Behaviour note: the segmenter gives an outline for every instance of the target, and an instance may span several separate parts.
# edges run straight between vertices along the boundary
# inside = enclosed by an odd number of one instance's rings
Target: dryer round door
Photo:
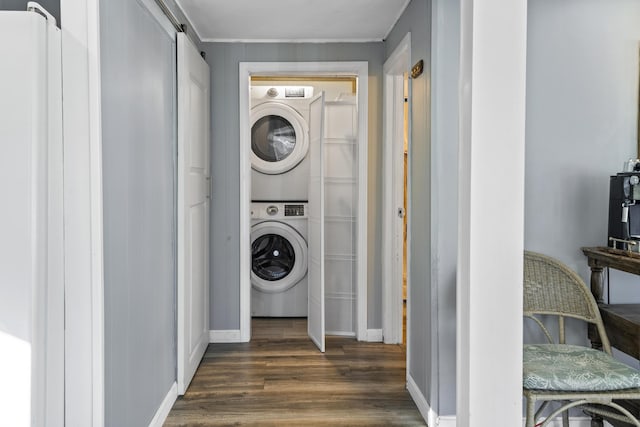
[[[251,282],[254,288],[267,293],[273,293],[284,292],[299,282],[307,274],[307,244],[303,237],[293,228],[287,224],[275,221],[265,221],[252,226],[251,235],[252,265]]]
[[[253,108],[251,114],[251,160],[253,169],[266,174],[281,174],[290,170],[299,164],[307,154],[309,144],[308,139],[308,127],[303,117],[294,109],[288,105],[276,102],[267,102]]]

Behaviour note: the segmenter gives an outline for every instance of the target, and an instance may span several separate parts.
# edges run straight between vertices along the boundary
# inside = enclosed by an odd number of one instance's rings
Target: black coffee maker
[[[640,240],[640,162],[636,162],[631,169],[633,171],[620,173],[610,177],[609,223],[608,233],[609,237],[609,246],[620,249],[631,249],[637,251]],[[636,242],[636,245],[628,244],[628,242]]]

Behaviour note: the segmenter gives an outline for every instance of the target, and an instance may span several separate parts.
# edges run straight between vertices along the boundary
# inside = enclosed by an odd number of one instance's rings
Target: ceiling
[[[353,42],[380,41],[385,39],[408,4],[410,0],[175,0],[193,26],[200,39],[205,42]]]

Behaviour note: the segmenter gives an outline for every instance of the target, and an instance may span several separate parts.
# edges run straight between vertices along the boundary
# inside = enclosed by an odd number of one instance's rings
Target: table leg
[[[595,266],[591,266],[591,291],[598,304],[604,303],[603,296],[604,280],[603,267]]]
[[[600,304],[604,303],[603,296],[604,280],[603,267],[590,265],[591,271],[591,278],[590,283],[591,287],[591,291],[597,303]],[[602,343],[596,330],[593,327],[591,344],[594,349],[602,349]],[[603,419],[599,416],[593,415],[590,423],[591,427],[603,427]]]

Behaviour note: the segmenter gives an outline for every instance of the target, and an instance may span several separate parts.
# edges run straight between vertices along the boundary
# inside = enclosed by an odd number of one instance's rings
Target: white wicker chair
[[[541,327],[549,342],[545,344],[528,344],[523,347],[523,393],[526,399],[526,427],[544,427],[556,417],[562,414],[564,427],[568,427],[568,409],[581,406],[588,414],[605,416],[640,427],[640,421],[626,409],[614,401],[622,399],[640,399],[640,372],[617,361],[611,355],[610,344],[604,328],[597,304],[588,288],[578,275],[562,263],[547,256],[531,252],[524,252],[524,316],[532,319]],[[603,345],[602,351],[586,347],[565,344],[565,321],[567,317],[579,319],[595,325]],[[558,344],[554,344],[551,334],[539,318],[540,315],[557,316],[559,329]],[[543,416],[545,409],[551,401],[561,401],[560,407]],[[536,412],[536,402],[543,402]]]

